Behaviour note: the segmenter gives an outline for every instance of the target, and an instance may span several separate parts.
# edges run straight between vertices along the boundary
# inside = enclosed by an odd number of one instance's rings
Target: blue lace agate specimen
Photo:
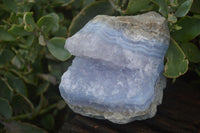
[[[106,119],[115,123],[122,124],[137,120],[147,119],[152,117],[156,114],[157,105],[161,104],[163,91],[166,85],[166,78],[162,75],[164,67],[163,59],[169,44],[169,33],[165,18],[154,12],[150,12],[145,14],[134,16],[118,16],[118,17],[102,15],[97,16],[86,24],[81,30],[71,37],[66,40],[65,48],[70,51],[70,53],[76,56],[72,64],[63,75],[59,88],[62,96],[73,111],[82,115],[102,119]]]

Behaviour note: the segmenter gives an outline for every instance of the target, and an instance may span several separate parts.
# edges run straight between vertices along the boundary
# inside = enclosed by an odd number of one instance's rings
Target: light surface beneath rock
[[[107,119],[115,123],[119,123],[120,124],[129,122],[135,120],[139,120],[153,117],[156,112],[157,105],[161,103],[162,99],[163,87],[164,89],[166,83],[165,79],[162,75],[163,67],[163,59],[169,43],[169,33],[165,21],[165,19],[155,12],[151,12],[146,14],[136,16],[120,17],[114,17],[101,15],[96,17],[87,24],[78,32],[73,36],[67,39],[65,47],[74,55],[77,56],[74,60],[71,67],[63,74],[60,86],[59,87],[62,96],[72,110],[83,115],[103,119]]]

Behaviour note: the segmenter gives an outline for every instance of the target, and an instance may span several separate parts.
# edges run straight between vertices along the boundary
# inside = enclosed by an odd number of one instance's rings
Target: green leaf
[[[31,69],[27,72],[23,72],[19,71],[16,69],[11,69],[12,72],[16,74],[16,75],[22,79],[23,79],[24,82],[28,84],[35,85],[36,85],[36,80],[38,79],[35,78],[35,74],[33,73],[30,74],[30,73],[32,70]],[[27,74],[28,72],[28,76]]]
[[[53,115],[49,114],[45,115],[44,115],[41,120],[41,124],[45,129],[52,130],[54,128],[55,122]]]
[[[36,77],[35,74],[30,74],[26,76],[24,76],[22,77],[24,81],[25,82],[29,84],[34,85],[36,86],[38,81],[36,80],[39,80],[34,77]],[[35,69],[35,71],[36,71],[36,70]]]
[[[190,11],[194,13],[200,13],[200,7],[199,9],[200,5],[200,0],[193,0],[193,3],[191,8]]]
[[[12,115],[12,110],[11,106],[10,106],[8,101],[5,99],[0,97],[0,108],[1,106],[0,111],[0,117],[4,117],[6,119],[10,119]]]
[[[168,13],[168,5],[166,0],[152,0],[152,2],[153,2],[157,5],[159,6],[159,12],[165,17],[167,17]]]
[[[56,78],[53,76],[49,74],[39,74],[41,73],[37,74],[37,76],[44,80],[45,80],[53,84],[54,85],[58,84],[57,83]]]
[[[167,2],[169,2],[169,6],[170,5],[173,7],[178,7],[179,3],[183,3],[181,2],[182,0],[181,1],[177,0],[171,0]]]
[[[177,21],[176,15],[175,17],[173,14],[168,14],[168,21],[172,23],[176,23]]]
[[[83,7],[84,7],[96,1],[94,0],[82,0],[83,2]]]
[[[75,0],[66,0],[62,5],[63,7],[67,7],[71,5]]]
[[[21,69],[23,66],[22,62],[20,61],[20,57],[16,55],[15,55],[11,62],[13,62],[11,63],[19,69]]]
[[[128,4],[127,8],[124,12],[124,14],[132,14],[136,13],[141,10],[145,7],[150,3],[150,0],[130,0]]]
[[[44,82],[46,83],[43,83],[38,86],[37,93],[35,94],[40,95],[44,93],[45,93],[50,85],[50,83],[48,82]]]
[[[14,53],[12,51],[5,49],[0,53],[0,67],[3,67],[4,66],[11,61],[11,60],[14,56]]]
[[[192,43],[187,42],[185,43],[181,43],[181,45],[180,45],[189,61],[196,63],[200,62],[200,51],[198,47]]]
[[[66,108],[66,104],[64,100],[60,100],[57,104],[57,108],[60,110],[64,108],[65,106]]]
[[[113,0],[109,0],[114,9],[120,12],[120,13],[127,14],[134,14],[138,12],[143,9],[145,9],[145,7],[147,7],[150,2],[150,0],[137,0],[123,1],[124,2]]]
[[[36,4],[37,4],[37,0],[23,0],[25,1],[18,0],[18,4],[19,12],[30,12],[32,8],[33,5]]]
[[[16,4],[15,0],[3,0],[4,5],[9,9],[15,12],[19,11],[18,10],[17,3]]]
[[[38,27],[43,30],[43,31],[48,32],[52,30],[54,26],[54,18],[51,16],[46,15],[46,16],[41,17],[37,22]]]
[[[38,40],[40,45],[43,46],[47,45],[46,44],[45,40],[43,35],[42,34],[40,35],[39,36]]]
[[[31,32],[35,29],[36,25],[32,16],[33,14],[33,12],[26,12],[23,17],[23,22],[25,25],[24,24],[24,29],[29,32]]]
[[[56,78],[56,81],[60,82],[60,77],[62,76],[63,72],[60,71],[62,70],[55,69],[50,72],[50,74]],[[50,64],[49,67],[51,67]],[[65,68],[65,70],[66,70],[66,69]]]
[[[11,100],[11,105],[13,109],[13,113],[16,115],[20,114],[33,112],[34,108],[34,107],[30,100],[26,97],[20,94],[16,94],[18,95],[14,95],[12,101]]]
[[[175,13],[175,16],[180,17],[184,17],[189,11],[192,5],[193,1],[194,0],[187,0],[180,5]]]
[[[29,35],[32,34],[24,30],[24,26],[23,25],[19,25],[13,24],[12,26],[8,31],[8,32],[14,34],[12,35],[23,36]]]
[[[182,29],[174,32],[172,34],[173,37],[176,41],[183,42],[189,41],[193,39],[199,35],[200,35],[200,17],[192,17],[186,16],[188,17],[185,17],[178,21],[177,24],[178,26],[182,27]]]
[[[5,127],[7,133],[47,133],[47,132],[40,128],[34,125],[28,123],[24,123],[23,121],[23,123],[18,121],[12,121],[8,122],[5,122],[3,123]]]
[[[35,37],[34,35],[29,35],[27,38],[25,43],[24,44],[28,47],[29,47],[33,44]]]
[[[179,30],[183,29],[182,28],[182,27],[177,25],[176,23],[174,26],[173,24],[173,29],[178,31]]]
[[[15,41],[16,39],[13,35],[7,32],[3,26],[0,26],[0,41]]]
[[[4,75],[7,79],[8,83],[11,87],[12,89],[13,87],[13,91],[14,90],[20,94],[25,95],[23,96],[27,96],[27,89],[23,81],[24,80],[22,80],[19,78],[10,73],[7,73]]]
[[[65,41],[65,39],[60,37],[55,37],[51,39],[50,39],[47,46],[51,54],[58,59],[62,61],[64,61],[70,58],[71,56],[71,55],[68,51],[64,49]]]
[[[96,2],[95,2],[87,6],[80,11],[76,16],[77,17],[74,17],[70,25],[68,32],[68,36],[71,36],[79,30],[90,20],[97,15],[102,15],[104,14],[109,15],[113,14],[113,9],[109,2],[105,1],[98,1]]]
[[[65,62],[61,62],[59,63],[56,61],[51,61],[53,60],[49,61],[49,65],[48,66],[50,74],[54,76],[55,78],[56,76],[57,81],[61,82],[60,81],[60,78],[65,71],[66,71],[69,66],[71,66],[71,63],[72,59],[70,58],[69,60]]]
[[[15,12],[11,12],[9,20],[11,24],[12,23],[15,24],[13,23],[18,23],[19,22],[19,18]]]
[[[54,36],[59,37],[66,37],[67,35],[67,31],[66,33],[67,29],[67,28],[63,26],[59,26],[59,29],[55,32],[53,34]]]
[[[53,20],[54,25],[52,29],[52,32],[56,32],[59,28],[59,16],[55,13],[51,13],[46,16],[52,16],[54,20],[54,22]]]
[[[170,44],[167,52],[165,56],[167,60],[166,64],[165,65],[165,70],[164,75],[169,78],[176,78],[186,73],[188,69],[188,62],[189,64],[188,60],[187,60],[185,55],[182,50],[179,46],[175,40],[171,39],[171,44]]]
[[[8,87],[5,83],[5,82],[0,79],[0,97],[8,100],[9,101],[11,101],[13,95],[13,91],[10,89]]]
[[[67,3],[69,4],[65,3],[67,4],[63,4],[65,5],[68,4],[67,5],[72,7],[74,9],[81,9],[83,5],[83,0],[70,0],[72,1]]]

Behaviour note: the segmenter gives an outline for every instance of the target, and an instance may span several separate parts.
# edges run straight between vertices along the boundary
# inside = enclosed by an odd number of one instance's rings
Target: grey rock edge
[[[163,59],[169,44],[169,33],[165,19],[155,12],[150,12],[145,14],[134,16],[129,16],[117,17],[101,15],[97,16],[86,24],[81,30],[71,37],[66,40],[65,48],[69,50],[69,52],[76,56],[72,64],[63,75],[59,88],[62,96],[73,111],[82,115],[102,119],[106,119],[115,123],[124,124],[136,120],[141,120],[153,117],[156,114],[157,106],[162,103],[163,90],[166,86],[166,80],[162,73],[164,68]]]

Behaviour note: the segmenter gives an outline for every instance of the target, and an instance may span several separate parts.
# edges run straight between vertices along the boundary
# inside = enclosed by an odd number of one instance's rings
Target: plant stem
[[[15,120],[28,119],[33,119],[32,115],[33,117],[33,113],[28,113],[26,114],[18,115],[13,117],[10,119],[8,120]],[[43,109],[36,115],[39,116],[37,115],[42,115],[48,112],[54,108],[57,107],[57,103],[53,104],[44,109]]]

